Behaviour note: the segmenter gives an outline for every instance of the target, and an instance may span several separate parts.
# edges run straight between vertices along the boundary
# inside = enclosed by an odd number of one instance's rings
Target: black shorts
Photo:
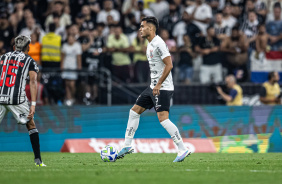
[[[154,107],[156,112],[169,111],[174,91],[160,90],[160,95],[153,96],[153,90],[149,87],[143,91],[139,96],[136,101],[136,105],[138,105],[146,109],[150,109],[153,107]]]

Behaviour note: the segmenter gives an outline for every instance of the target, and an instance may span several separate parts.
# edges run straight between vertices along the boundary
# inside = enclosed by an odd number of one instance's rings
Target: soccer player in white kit
[[[178,129],[169,119],[169,115],[170,103],[173,96],[174,88],[171,71],[173,67],[171,56],[167,47],[164,41],[155,33],[158,28],[158,20],[154,17],[150,16],[142,19],[141,25],[139,30],[142,37],[147,39],[149,42],[146,53],[149,63],[151,75],[151,83],[149,87],[144,91],[141,94],[137,99],[135,104],[130,110],[128,122],[126,131],[125,138],[124,146],[118,154],[117,158],[123,158],[127,154],[131,153],[135,150],[132,147],[132,141],[139,124],[140,116],[146,109],[150,109],[154,107],[158,117],[160,123],[167,131],[170,135],[174,142],[178,148],[178,154],[176,158],[173,162],[180,162],[184,160],[191,152],[185,147],[182,139]]]

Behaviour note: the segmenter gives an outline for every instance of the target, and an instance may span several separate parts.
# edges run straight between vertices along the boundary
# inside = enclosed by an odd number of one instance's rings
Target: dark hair
[[[105,24],[102,22],[99,23],[97,23],[96,26],[97,27],[101,26],[99,27],[105,27]]]
[[[56,28],[56,25],[54,23],[50,23],[49,26],[49,32],[55,32]]]
[[[63,5],[65,4],[61,1],[55,1],[54,3],[55,5],[58,4]]]
[[[235,31],[239,31],[239,26],[234,26],[232,29],[232,31],[237,30]]]
[[[157,31],[159,28],[159,23],[156,17],[150,16],[146,16],[148,17],[145,17],[141,20],[143,21],[147,21],[145,22],[150,23],[154,25]]]
[[[281,4],[278,2],[277,2],[273,5],[273,9],[276,8],[280,8],[281,10]]]
[[[210,29],[214,28],[214,25],[212,24],[210,24],[207,28],[206,30],[208,31]]]
[[[58,13],[54,12],[53,14],[53,18],[60,18],[60,15]]]
[[[276,72],[274,71],[270,72],[268,74],[268,80],[271,80],[274,76]]]

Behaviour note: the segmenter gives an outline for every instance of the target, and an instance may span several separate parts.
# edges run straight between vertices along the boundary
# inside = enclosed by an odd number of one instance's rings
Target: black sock
[[[30,139],[32,146],[35,158],[36,160],[37,158],[41,160],[40,150],[39,137],[38,130],[36,129],[33,129],[29,130]]]

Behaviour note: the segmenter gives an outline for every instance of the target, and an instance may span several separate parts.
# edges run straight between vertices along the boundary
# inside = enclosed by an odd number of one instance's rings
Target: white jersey
[[[149,62],[150,70],[151,81],[150,88],[153,89],[158,82],[163,73],[165,66],[163,59],[170,55],[168,48],[166,44],[163,40],[163,39],[156,35],[151,42],[147,45],[147,49],[146,54]],[[175,89],[174,88],[171,71],[165,80],[162,84],[160,90],[167,90],[172,91]]]

